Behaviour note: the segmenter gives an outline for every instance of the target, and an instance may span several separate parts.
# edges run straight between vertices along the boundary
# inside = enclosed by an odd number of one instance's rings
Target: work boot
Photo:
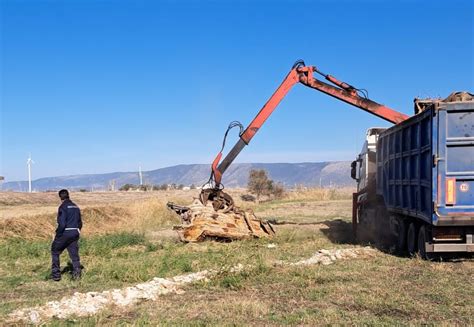
[[[79,280],[81,277],[81,270],[76,270],[72,272],[72,279],[75,280]]]
[[[51,276],[51,280],[56,281],[60,281],[61,279],[61,275],[53,274]]]

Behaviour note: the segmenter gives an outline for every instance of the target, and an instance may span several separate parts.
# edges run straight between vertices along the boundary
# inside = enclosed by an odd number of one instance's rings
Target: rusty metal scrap
[[[178,214],[181,218],[182,224],[174,228],[183,242],[198,242],[207,239],[212,239],[224,241],[238,240],[252,238],[272,238],[275,234],[273,227],[267,222],[257,218],[251,210],[243,210],[235,206],[231,197],[220,190],[219,192],[202,192],[199,199],[195,199],[191,205],[187,206],[182,206],[171,203],[167,204],[168,208]]]
[[[423,112],[429,108],[436,105],[437,103],[444,102],[446,103],[451,102],[457,102],[474,101],[474,94],[468,92],[462,91],[460,92],[455,92],[451,93],[448,97],[444,99],[438,98],[424,98],[426,99],[418,98],[414,98],[414,110],[416,114]]]

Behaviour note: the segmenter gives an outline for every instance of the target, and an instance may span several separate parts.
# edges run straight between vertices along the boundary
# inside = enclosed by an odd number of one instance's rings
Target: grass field
[[[72,282],[66,275],[60,283],[49,282],[49,248],[53,229],[57,202],[53,194],[0,194],[0,245],[0,321],[6,320],[9,313],[16,309],[45,303],[78,292],[97,291],[137,284],[155,277],[169,277],[185,273],[233,266],[239,263],[252,267],[239,273],[222,273],[207,282],[200,282],[183,287],[185,293],[164,295],[156,301],[147,301],[126,309],[111,308],[87,318],[54,319],[46,323],[52,325],[75,324],[88,325],[100,324],[207,325],[267,325],[386,324],[474,325],[474,263],[472,259],[453,260],[448,262],[432,262],[398,257],[376,250],[372,256],[338,261],[331,265],[297,267],[274,265],[279,260],[292,262],[307,258],[320,249],[352,248],[350,217],[350,191],[307,190],[288,194],[285,199],[256,204],[238,203],[243,206],[252,207],[258,216],[263,218],[306,223],[302,225],[276,225],[277,237],[273,240],[252,240],[229,243],[206,242],[197,244],[180,244],[170,228],[179,220],[164,208],[168,200],[187,204],[198,191],[180,192],[73,194],[73,199],[83,208],[85,225],[80,249],[85,270],[81,282]],[[237,199],[241,191],[228,191]],[[68,260],[66,253],[62,258],[64,266]],[[266,247],[270,242],[276,244],[274,248]]]

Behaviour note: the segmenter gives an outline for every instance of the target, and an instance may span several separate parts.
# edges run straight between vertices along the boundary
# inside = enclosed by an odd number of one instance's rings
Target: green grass
[[[50,242],[42,241],[21,241],[14,238],[0,243],[0,255],[3,259],[0,263],[0,297],[4,299],[0,304],[0,315],[4,315],[15,308],[29,306],[60,298],[74,292],[97,291],[129,285],[148,280],[154,277],[167,277],[211,268],[218,269],[224,266],[231,267],[240,263],[247,263],[261,267],[266,262],[291,259],[298,250],[301,256],[311,255],[315,248],[320,248],[321,238],[309,233],[296,233],[291,231],[280,233],[280,237],[274,240],[278,247],[278,251],[266,248],[267,240],[253,240],[230,243],[205,242],[200,244],[188,244],[169,242],[156,243],[146,238],[143,234],[125,233],[114,234],[81,239],[80,244],[81,261],[85,267],[83,277],[80,282],[74,282],[66,275],[60,283],[49,282],[50,254]],[[231,287],[238,287],[238,276],[229,275],[224,283]],[[303,250],[299,247],[302,240],[315,244]],[[65,250],[61,258],[63,268],[69,259]]]
[[[187,294],[172,294],[163,296],[157,302],[144,302],[129,309],[105,310],[92,317],[64,320],[53,320],[48,323],[53,326],[73,325],[188,325],[195,326],[218,325],[322,325],[326,324],[393,325],[449,324],[472,325],[474,314],[472,295],[474,291],[474,262],[427,262],[416,259],[402,258],[380,252],[376,257],[340,261],[328,266],[293,267],[273,265],[276,260],[296,261],[311,256],[317,249],[353,247],[349,242],[350,222],[345,218],[334,220],[327,229],[311,226],[279,226],[275,240],[251,240],[229,243],[204,242],[197,244],[186,244],[152,239],[150,235],[135,233],[119,233],[82,239],[80,246],[81,258],[85,268],[82,280],[75,283],[65,276],[59,284],[47,280],[50,262],[49,252],[50,242],[40,241],[3,240],[0,244],[0,321],[15,309],[55,300],[75,292],[98,291],[131,285],[157,277],[167,277],[203,270],[234,266],[241,263],[250,267],[238,273],[222,272],[208,282],[200,282],[183,287]],[[276,244],[276,248],[270,249],[265,246],[270,242]],[[318,221],[320,217],[308,215],[307,219]],[[68,259],[65,253],[62,258],[63,267]]]
[[[101,313],[97,316],[78,320],[81,324],[108,323],[136,324],[137,316],[143,323],[169,325],[303,325],[339,324],[374,325],[437,325],[441,324],[458,325],[472,325],[472,274],[462,274],[464,267],[455,267],[457,279],[433,268],[437,263],[428,263],[417,259],[413,260],[383,255],[376,258],[369,264],[364,260],[342,261],[330,266],[300,267],[274,267],[270,265],[259,266],[248,271],[236,274],[222,274],[208,283],[201,282],[185,288],[187,294],[165,296],[157,302],[144,302],[130,311],[113,313]]]

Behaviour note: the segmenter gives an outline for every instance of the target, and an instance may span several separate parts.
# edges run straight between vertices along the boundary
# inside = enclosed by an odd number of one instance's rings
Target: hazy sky
[[[222,136],[230,120],[238,120],[247,125],[286,75],[294,61],[299,58],[351,84],[368,90],[370,98],[408,114],[412,113],[413,97],[446,96],[454,90],[474,90],[473,53],[473,6],[471,1],[144,1],[25,1],[1,0],[1,155],[0,174],[10,180],[27,179],[26,160],[30,152],[34,161],[33,178],[71,174],[137,170],[140,163],[145,171],[181,163],[210,163],[220,147]],[[297,85],[239,158],[239,162],[283,162],[351,160],[361,148],[366,129],[372,126],[388,126],[384,121],[313,90]],[[236,132],[230,136],[229,147],[237,140]]]

